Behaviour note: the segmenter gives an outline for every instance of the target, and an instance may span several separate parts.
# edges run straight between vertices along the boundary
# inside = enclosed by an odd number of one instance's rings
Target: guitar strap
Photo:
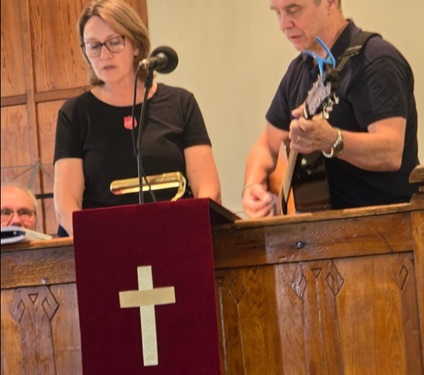
[[[369,39],[375,36],[381,36],[380,34],[371,32],[360,31],[355,37],[351,44],[339,58],[336,68],[335,68],[337,72],[340,72],[351,58],[359,53],[364,46],[365,46]]]

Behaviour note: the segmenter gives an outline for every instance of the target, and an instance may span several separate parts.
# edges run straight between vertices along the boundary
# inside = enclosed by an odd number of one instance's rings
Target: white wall
[[[276,89],[289,63],[298,54],[278,28],[276,16],[269,8],[269,0],[148,0],[149,26],[153,48],[162,45],[174,47],[181,61],[175,71],[167,75],[158,75],[157,81],[184,87],[195,94],[203,113],[213,145],[214,153],[221,179],[224,206],[238,213],[242,212],[240,193],[243,185],[245,160],[250,149],[265,124],[265,114]],[[414,71],[416,84],[415,90],[420,120],[424,117],[424,55],[423,46],[424,27],[422,19],[424,0],[408,0],[400,4],[398,0],[343,0],[344,15],[354,19],[357,25],[366,30],[378,32],[397,46],[409,61]],[[424,164],[424,130],[422,125],[419,131],[420,159]]]

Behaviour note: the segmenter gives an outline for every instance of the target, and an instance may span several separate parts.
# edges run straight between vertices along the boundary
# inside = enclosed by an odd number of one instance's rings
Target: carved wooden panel
[[[80,340],[78,312],[75,308],[76,294],[76,289],[74,284],[47,287],[43,286],[1,291],[1,340],[2,348],[1,369],[4,374],[81,374]]]
[[[315,261],[216,271],[219,319],[221,323],[222,355],[225,363],[240,374],[280,374],[289,375],[308,374],[337,375],[345,373],[393,375],[423,374],[423,366],[421,352],[416,283],[412,253],[356,257],[343,259]]]
[[[218,320],[220,324],[221,344],[221,360],[227,370],[222,374],[279,374],[283,364],[281,342],[276,324],[278,320],[278,312],[276,306],[275,291],[273,287],[276,275],[272,267],[253,267],[248,269],[216,271]],[[275,334],[270,334],[272,330]]]

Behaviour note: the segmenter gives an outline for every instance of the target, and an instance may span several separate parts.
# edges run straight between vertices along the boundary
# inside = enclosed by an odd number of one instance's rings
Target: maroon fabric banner
[[[215,284],[210,222],[209,199],[190,199],[173,202],[165,202],[74,212],[74,242],[83,367],[84,375],[179,374],[220,374],[219,347],[215,295]],[[157,357],[157,365],[145,365],[145,356],[152,358]],[[175,302],[170,298],[174,292]],[[131,301],[123,301],[127,296]]]

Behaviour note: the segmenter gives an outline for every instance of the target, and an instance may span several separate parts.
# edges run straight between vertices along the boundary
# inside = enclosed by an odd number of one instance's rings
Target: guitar
[[[296,152],[292,150],[288,154],[287,168],[279,191],[277,209],[277,214],[282,214],[286,215],[288,212],[288,203],[291,192],[293,192],[296,210],[298,212],[310,212],[327,209],[331,208],[328,184],[326,177],[325,166],[321,151],[317,151],[307,155],[300,155]],[[330,71],[329,73],[319,77],[309,92],[304,103],[304,118],[309,119],[320,112],[324,118],[328,118],[334,104],[338,104],[338,99],[335,93],[335,85],[331,84],[337,81]]]

